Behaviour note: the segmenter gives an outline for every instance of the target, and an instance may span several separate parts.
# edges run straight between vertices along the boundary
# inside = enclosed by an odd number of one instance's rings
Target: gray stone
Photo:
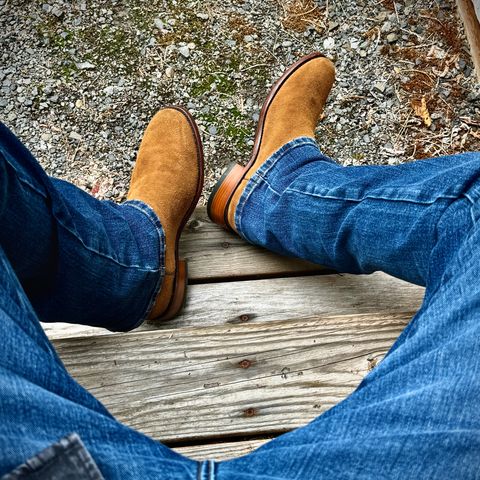
[[[50,12],[58,18],[62,16],[63,15],[63,11],[59,8],[57,7],[53,7]]]
[[[154,23],[155,27],[160,30],[163,31],[165,30],[165,26],[164,22],[160,19],[159,18],[155,18]]]
[[[388,21],[384,23],[381,28],[381,32],[386,33],[391,32],[393,28],[392,22]]]
[[[81,135],[74,131],[72,131],[71,133],[70,131],[69,137],[70,139],[78,141],[82,141],[83,139],[83,137]]]
[[[398,35],[395,33],[390,33],[387,37],[387,42],[390,43],[395,43],[398,39]]]
[[[95,65],[87,61],[88,62],[79,62],[75,64],[78,69],[83,70],[88,70],[95,69]]]
[[[333,49],[335,45],[335,41],[333,37],[328,37],[323,41],[323,45],[324,49],[328,50]]]
[[[188,46],[181,46],[179,47],[178,48],[178,52],[185,58],[189,58],[190,56],[190,48],[189,50]]]

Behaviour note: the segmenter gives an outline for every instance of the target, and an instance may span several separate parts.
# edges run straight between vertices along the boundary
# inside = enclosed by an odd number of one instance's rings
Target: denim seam
[[[143,202],[136,200],[132,200],[124,203],[123,205],[132,207],[146,215],[148,219],[152,224],[157,232],[159,244],[158,254],[159,264],[157,271],[165,271],[165,234],[160,220],[154,211],[150,206]]]
[[[32,189],[44,198],[48,198],[47,194],[46,193],[41,191],[34,185],[28,181],[27,177],[25,177],[22,171],[18,170],[12,162],[8,160],[8,159],[4,152],[0,152],[5,161],[15,172],[19,181],[20,181]]]
[[[355,202],[359,203],[365,200],[370,199],[377,200],[394,201],[411,203],[422,204],[432,204],[439,200],[448,199],[457,199],[459,196],[449,195],[440,195],[434,199],[430,201],[426,201],[401,198],[394,197],[380,196],[375,196],[369,195],[359,198],[353,198],[344,196],[340,197],[338,196],[315,193],[311,192],[307,192],[293,188],[288,188],[284,191],[287,193],[295,193],[319,198],[326,199]]]
[[[215,461],[213,460],[206,460],[198,464],[197,475],[197,480],[215,480]]]
[[[244,191],[241,196],[235,212],[235,224],[237,232],[248,241],[250,241],[242,231],[241,226],[243,210],[250,197],[253,193],[262,183],[266,183],[270,188],[271,186],[267,180],[267,176],[280,159],[284,158],[285,155],[295,148],[307,145],[311,145],[318,149],[316,142],[311,137],[298,137],[285,144],[272,154],[258,169],[247,184]]]
[[[82,245],[85,249],[102,257],[107,259],[120,266],[126,268],[135,268],[143,271],[154,272],[158,271],[158,269],[149,269],[139,265],[127,265],[122,263],[108,255],[104,253],[100,252],[84,243],[77,234],[65,225],[57,218],[58,223],[69,233],[75,237]]]

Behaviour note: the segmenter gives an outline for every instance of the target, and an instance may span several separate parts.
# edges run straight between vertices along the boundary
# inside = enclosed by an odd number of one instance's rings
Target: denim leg
[[[467,480],[480,478],[480,411],[477,404],[480,394],[480,252],[480,224],[476,222],[443,273],[438,288],[427,296],[422,307],[386,357],[364,380],[353,394],[306,426],[279,437],[244,457],[216,465],[216,479],[221,480],[238,480],[255,478],[312,480],[331,479],[367,480],[386,479],[413,479],[432,480],[458,478]]]
[[[360,272],[381,269],[403,278],[427,284],[425,299],[421,308],[381,363],[365,378],[353,394],[306,426],[281,436],[246,456],[215,465],[215,478],[220,480],[265,479],[417,479],[480,479],[480,412],[477,405],[480,392],[480,208],[478,173],[479,154],[467,154],[411,164],[400,167],[375,167],[343,168],[320,156],[311,142],[300,139],[285,148],[276,159],[288,160],[276,166],[270,161],[271,176],[268,170],[260,173],[237,215],[237,226],[247,238],[284,253],[300,255],[342,269]],[[276,228],[266,212],[272,213],[283,228]],[[269,198],[264,202],[255,192],[256,188]],[[308,150],[312,161],[321,165],[309,167]],[[301,173],[292,171],[296,161]],[[276,209],[283,209],[285,221]],[[277,192],[286,192],[285,199]]]
[[[60,321],[98,326],[120,331],[132,329],[144,320],[159,290],[164,271],[164,233],[158,218],[150,207],[139,201],[131,201],[120,205],[107,201],[99,201],[68,182],[48,177],[30,153],[6,127],[0,123],[0,243],[41,321],[49,322]]]
[[[426,285],[428,280],[437,278],[455,250],[444,245],[457,245],[462,240],[468,218],[458,218],[458,228],[444,231],[442,217],[447,208],[459,197],[468,195],[471,186],[480,175],[480,153],[469,153],[420,161],[396,166],[375,166],[343,167],[322,154],[313,140],[300,137],[281,148],[257,172],[247,186],[239,202],[236,213],[236,229],[249,241],[280,253],[307,259],[343,272],[356,273],[369,273],[379,270],[420,285]],[[431,254],[437,256],[439,263],[433,265],[435,271],[429,272]],[[444,239],[440,251],[435,251],[437,240],[447,234],[451,237]]]
[[[78,434],[106,479],[155,479],[196,480],[197,463],[177,454],[163,445],[119,423],[108,412],[96,399],[72,379],[65,369],[43,331],[37,317],[4,253],[0,247],[0,351],[0,477],[61,438],[73,432]]]

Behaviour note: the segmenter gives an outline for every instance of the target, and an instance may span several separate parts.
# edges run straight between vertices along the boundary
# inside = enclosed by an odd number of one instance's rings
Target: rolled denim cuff
[[[318,152],[318,146],[315,140],[309,137],[298,137],[285,144],[270,156],[260,167],[254,174],[246,186],[239,200],[235,213],[235,226],[238,233],[246,240],[253,243],[247,236],[242,228],[244,209],[249,200],[261,184],[268,181],[268,177],[276,165],[293,150],[299,148],[312,147]],[[335,161],[325,157],[326,160],[336,164]]]
[[[132,330],[140,326],[143,322],[147,320],[150,313],[154,305],[160,291],[163,282],[165,270],[165,235],[164,230],[159,218],[153,209],[147,204],[139,200],[128,200],[121,205],[133,208],[145,215],[151,223],[158,237],[158,270],[159,274],[155,285],[143,311],[139,318],[134,323],[130,330]]]

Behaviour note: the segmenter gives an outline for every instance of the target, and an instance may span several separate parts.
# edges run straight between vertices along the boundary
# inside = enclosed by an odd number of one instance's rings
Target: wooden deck
[[[197,209],[182,238],[182,249],[189,262],[189,290],[186,308],[178,319],[157,326],[146,324],[129,334],[114,334],[95,328],[62,324],[46,325],[45,329],[72,375],[103,402],[118,419],[193,458],[230,458],[244,454],[271,438],[306,423],[340,401],[356,388],[363,377],[383,356],[420,305],[423,295],[423,289],[380,273],[364,276],[333,274],[307,263],[281,257],[249,245],[210,223],[204,209]]]

